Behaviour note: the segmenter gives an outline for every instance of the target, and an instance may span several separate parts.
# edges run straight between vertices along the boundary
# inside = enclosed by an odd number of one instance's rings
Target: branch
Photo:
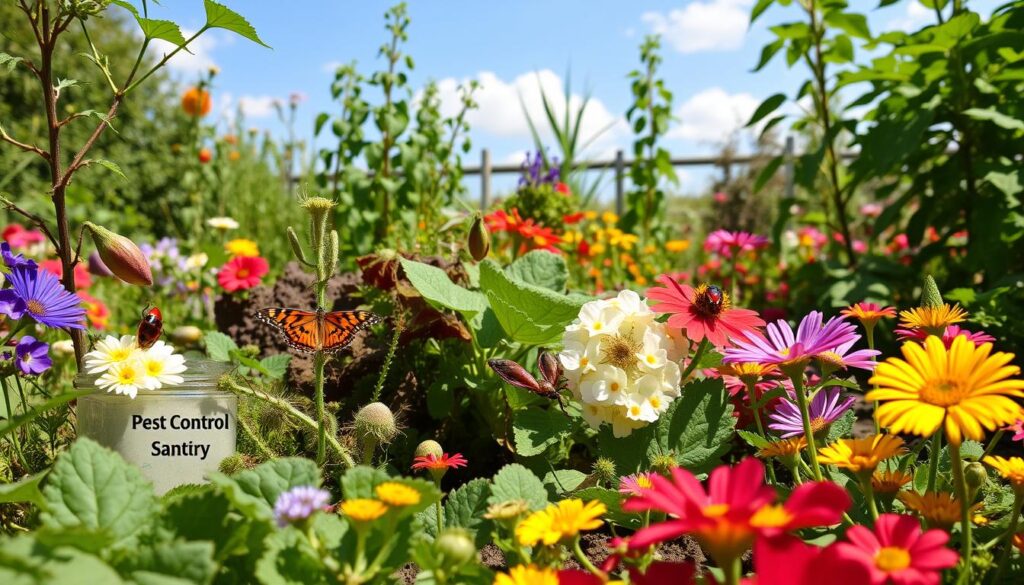
[[[0,196],[0,205],[9,210],[19,214],[27,218],[41,230],[47,237],[57,250],[59,255],[60,247],[58,241],[52,234],[44,220],[37,215],[22,209],[5,197]]]
[[[84,164],[84,158],[87,153],[94,145],[97,140],[109,123],[114,117],[123,98],[123,94],[115,94],[113,101],[104,119],[97,126],[81,148],[74,157],[61,178],[60,183],[61,187],[67,187],[74,172]]]
[[[3,127],[0,127],[0,139],[18,148],[23,151],[28,152],[35,153],[46,161],[50,161],[50,154],[36,146],[21,142],[10,136]]]

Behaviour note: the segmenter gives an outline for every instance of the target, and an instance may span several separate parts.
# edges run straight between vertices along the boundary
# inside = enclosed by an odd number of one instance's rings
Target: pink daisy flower
[[[684,284],[680,284],[665,274],[656,279],[665,286],[649,288],[646,293],[648,298],[657,301],[652,310],[660,314],[669,314],[668,325],[685,331],[686,337],[692,341],[699,342],[705,338],[716,347],[724,347],[730,344],[731,340],[745,338],[757,328],[765,324],[755,311],[744,309],[733,308],[728,294],[718,286],[702,284],[695,288]]]

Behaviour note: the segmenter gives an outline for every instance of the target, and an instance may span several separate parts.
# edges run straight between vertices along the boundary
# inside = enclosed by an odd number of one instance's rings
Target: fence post
[[[795,188],[794,184],[795,180],[794,155],[795,149],[793,135],[786,136],[784,155],[785,167],[785,198],[793,198],[795,195]]]
[[[488,209],[491,193],[491,159],[489,149],[485,148],[481,152],[481,180],[480,207],[481,211]]]
[[[614,167],[615,167],[615,206],[616,214],[621,217],[624,213],[624,173],[625,169],[624,152],[620,149],[616,151]]]

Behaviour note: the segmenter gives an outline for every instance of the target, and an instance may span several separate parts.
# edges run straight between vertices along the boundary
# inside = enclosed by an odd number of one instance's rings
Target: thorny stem
[[[316,461],[319,466],[323,465],[326,459],[326,434],[324,396],[324,370],[326,362],[326,353],[319,351],[314,355],[315,393],[315,410],[318,430],[317,449]]]
[[[238,417],[238,421],[243,431],[250,440],[255,444],[257,448],[268,460],[276,457],[277,456],[252,428],[250,424],[246,421],[244,417]]]

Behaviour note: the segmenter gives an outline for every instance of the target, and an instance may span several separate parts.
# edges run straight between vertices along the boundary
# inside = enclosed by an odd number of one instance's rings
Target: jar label
[[[131,429],[146,431],[195,431],[226,430],[230,429],[230,418],[227,412],[219,414],[196,416],[183,416],[178,414],[155,416],[144,416],[140,414],[131,414]],[[210,443],[200,443],[190,440],[177,443],[171,443],[155,440],[150,443],[150,455],[157,457],[194,457],[205,461],[211,449]]]

